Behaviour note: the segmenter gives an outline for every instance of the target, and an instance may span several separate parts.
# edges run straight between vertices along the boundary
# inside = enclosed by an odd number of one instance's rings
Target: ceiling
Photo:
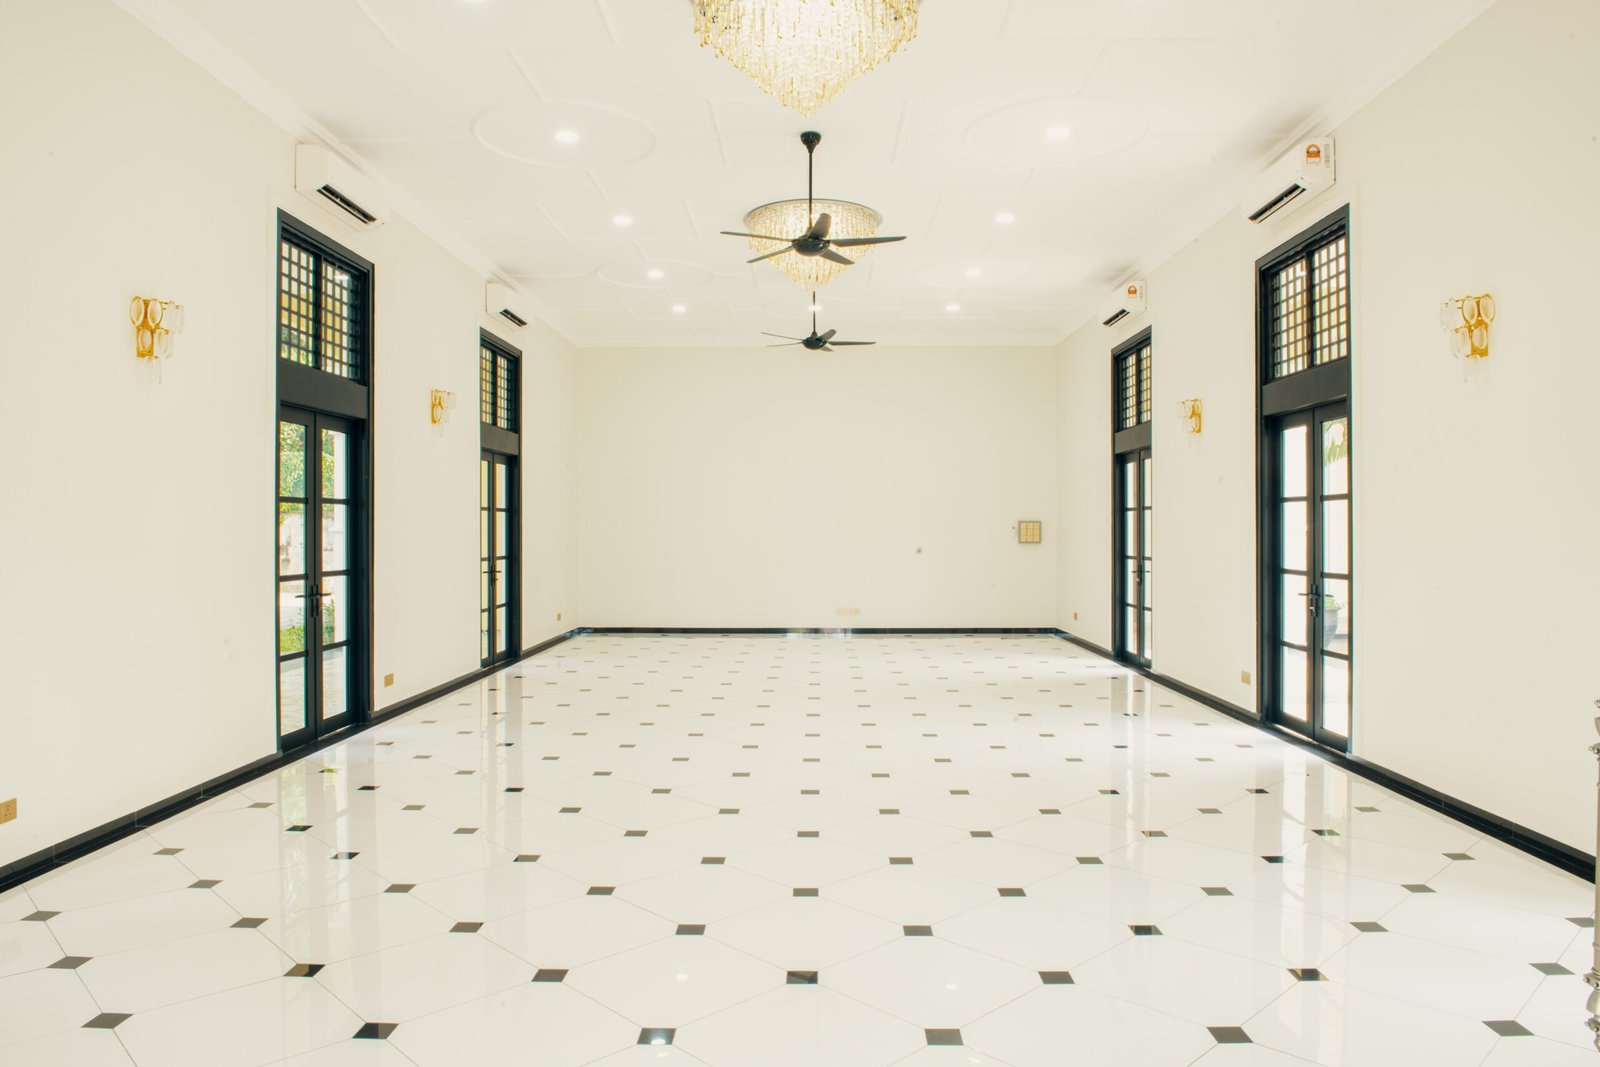
[[[580,345],[750,345],[762,331],[804,333],[810,297],[769,264],[746,265],[747,243],[717,233],[738,228],[750,207],[806,194],[801,130],[818,129],[817,195],[864,202],[883,213],[884,231],[910,240],[876,250],[821,294],[823,324],[849,337],[908,344],[1052,344],[1084,321],[1128,272],[1150,265],[1237,202],[1239,186],[1293,138],[1341,119],[1488,5],[1476,0],[923,0],[919,38],[809,119],[785,109],[696,41],[687,0],[121,0],[192,54],[207,51],[211,70],[262,89],[398,192],[420,221],[526,292],[540,316]],[[577,144],[557,144],[555,129],[577,131]]]

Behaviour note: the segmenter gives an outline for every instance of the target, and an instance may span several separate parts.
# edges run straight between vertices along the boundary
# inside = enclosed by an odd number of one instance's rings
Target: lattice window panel
[[[495,353],[485,345],[480,350],[480,403],[481,421],[488,425],[495,425]]]
[[[1148,344],[1119,356],[1117,360],[1117,430],[1128,429],[1149,421],[1151,416],[1151,346]]]
[[[279,358],[354,380],[361,380],[362,279],[361,275],[288,238],[280,239],[279,304]]]
[[[1268,297],[1270,313],[1271,376],[1274,380],[1350,356],[1350,293],[1348,237],[1341,233],[1277,269],[1268,281]]]
[[[484,424],[514,433],[518,431],[517,420],[518,403],[517,392],[517,357],[487,345],[480,347],[481,418]]]

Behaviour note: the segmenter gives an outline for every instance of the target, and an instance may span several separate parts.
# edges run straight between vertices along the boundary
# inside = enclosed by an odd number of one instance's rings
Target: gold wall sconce
[[[1191,398],[1179,401],[1179,412],[1188,433],[1193,434],[1198,434],[1202,433],[1203,417],[1203,404],[1201,398]]]
[[[447,390],[434,389],[430,390],[430,424],[437,426],[449,421],[451,412],[456,407],[456,393]]]
[[[1017,523],[1018,543],[1023,544],[1042,544],[1042,520],[1024,520]]]
[[[184,306],[171,301],[135,296],[129,304],[129,317],[134,329],[136,357],[142,360],[166,359],[172,354],[172,335],[182,332],[185,319]]]
[[[1469,359],[1488,358],[1490,343],[1490,325],[1496,317],[1496,303],[1491,293],[1445,300],[1440,307],[1440,320],[1442,328],[1451,332],[1452,354]]]

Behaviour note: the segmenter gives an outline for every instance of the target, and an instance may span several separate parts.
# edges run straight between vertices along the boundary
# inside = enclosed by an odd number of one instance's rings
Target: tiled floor
[[[1593,1065],[1580,975],[1591,963],[1592,887],[1053,638],[764,638],[587,636],[215,800],[0,897],[0,1063],[71,1065],[562,1065],[765,1067],[1050,1067],[1088,1065]]]

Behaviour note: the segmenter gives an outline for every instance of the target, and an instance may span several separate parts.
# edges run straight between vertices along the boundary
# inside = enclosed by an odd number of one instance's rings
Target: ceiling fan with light
[[[856,261],[838,252],[838,248],[863,248],[906,240],[903,236],[878,236],[874,233],[862,236],[831,237],[835,217],[829,212],[816,213],[817,202],[814,196],[814,154],[822,136],[813,130],[800,134],[808,153],[808,196],[805,202],[804,231],[796,237],[723,230],[724,235],[748,238],[764,253],[751,259],[749,263],[761,262],[791,253],[807,259],[822,259],[841,266],[851,266]],[[823,201],[824,205],[846,212],[861,215],[867,228],[875,230],[882,217],[860,205],[839,201]],[[746,218],[746,225],[767,215],[767,209],[798,205],[798,201],[786,201],[753,210]],[[851,229],[858,231],[864,226],[858,222]],[[819,280],[824,284],[831,274]],[[775,242],[779,247],[768,247]]]
[[[834,351],[834,346],[864,346],[876,344],[876,341],[852,341],[834,340],[837,331],[832,329],[822,333],[818,332],[816,299],[813,293],[812,312],[812,331],[808,337],[798,338],[763,331],[764,336],[781,338],[783,343],[771,345],[767,347],[785,347],[800,345],[811,351]]]

